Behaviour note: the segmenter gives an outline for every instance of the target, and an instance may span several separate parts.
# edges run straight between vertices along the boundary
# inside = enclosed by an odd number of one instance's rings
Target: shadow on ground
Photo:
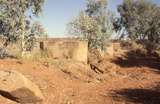
[[[117,101],[123,101],[138,104],[136,103],[140,104],[138,103],[143,104],[160,104],[160,90],[155,88],[151,88],[153,89],[123,89],[119,91],[115,91],[111,94],[114,100]]]
[[[128,52],[122,57],[119,57],[111,61],[114,63],[122,67],[147,67],[155,69],[158,71],[160,70],[160,58],[155,55],[145,55],[138,53],[136,53],[132,51]]]
[[[152,84],[153,85],[146,88],[141,88],[131,89],[127,88],[129,89],[116,90],[112,92],[114,93],[111,93],[111,95],[114,100],[114,101],[121,102],[126,102],[126,104],[131,104],[129,103],[134,104],[160,104],[160,82],[156,82]]]
[[[0,90],[0,95],[6,98],[15,102],[18,102],[17,98],[12,96],[10,93]]]

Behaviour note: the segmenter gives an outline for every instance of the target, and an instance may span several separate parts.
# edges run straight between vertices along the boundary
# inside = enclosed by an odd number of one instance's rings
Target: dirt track
[[[124,66],[124,62],[118,63],[114,60],[103,60],[103,65],[107,67],[109,71],[104,74],[98,74],[92,71],[93,70],[88,70],[88,66],[84,67],[81,63],[76,63],[62,61],[64,62],[58,61],[42,61],[38,62],[26,60],[5,59],[0,61],[0,69],[3,70],[8,69],[12,70],[16,70],[24,74],[28,78],[34,82],[39,86],[43,93],[46,99],[42,104],[160,104],[160,71],[159,62],[154,63],[158,67],[152,67],[147,64],[141,65],[133,64],[136,66]],[[1,96],[0,97],[0,104],[15,104],[17,103]],[[61,62],[60,66],[67,67],[63,69],[58,66],[60,63]],[[142,60],[147,63],[149,60]]]

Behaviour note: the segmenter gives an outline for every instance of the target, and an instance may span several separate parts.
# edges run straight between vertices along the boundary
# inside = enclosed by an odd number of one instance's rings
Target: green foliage
[[[27,34],[25,37],[25,33],[29,31],[26,31],[26,26],[28,25],[26,21],[26,17],[27,18],[31,17],[32,14],[38,17],[42,10],[42,6],[44,2],[44,0],[0,0],[0,34],[7,39],[6,40],[5,46],[9,45],[7,44],[9,43],[17,40],[18,39],[22,41],[22,53],[25,49],[25,41]],[[32,12],[29,12],[30,11]]]
[[[47,34],[44,28],[40,23],[41,22],[36,21],[38,22],[33,22],[35,23],[31,24],[31,26],[28,26],[28,30],[26,30],[25,37],[24,42],[25,40],[25,51],[32,51],[33,47],[34,48],[36,41],[36,39],[43,38],[47,38]]]
[[[29,24],[26,18],[31,18],[31,16],[32,14],[36,16],[37,16],[41,13],[42,9],[42,5],[44,2],[44,0],[0,0],[0,33],[6,40],[4,46],[6,46],[11,42],[18,41],[16,40],[21,40],[21,56],[23,57],[25,53],[25,51],[30,50],[31,50],[32,47],[31,47],[34,41],[34,34],[30,33],[29,27]],[[29,12],[30,11],[32,12]]]
[[[89,48],[92,48],[104,50],[104,44],[105,42],[109,37],[112,33],[113,32],[112,28],[113,28],[112,24],[112,20],[113,16],[111,12],[107,11],[107,1],[105,0],[87,0],[87,6],[86,10],[82,11],[77,18],[70,22],[69,25],[70,29],[69,30],[70,34],[71,34],[78,37],[83,39],[87,39],[89,43]]]
[[[36,38],[47,38],[48,36],[45,30],[45,29],[42,24],[38,21],[37,21],[33,23],[31,29],[31,33],[36,35]]]
[[[156,48],[159,43],[160,45],[160,7],[155,4],[154,5],[151,1],[145,0],[124,0],[123,4],[119,5],[118,8],[118,12],[119,12],[121,17],[117,19],[116,20],[114,24],[115,29],[118,30],[123,30],[121,29],[125,28],[125,34],[122,34],[122,37],[126,36],[131,39],[136,41],[140,41],[140,42],[148,47],[148,49],[152,49]]]
[[[97,40],[98,36],[100,33],[100,31],[96,21],[88,16],[83,12],[82,11],[77,19],[76,19],[72,22],[70,24],[72,27],[71,32],[73,33],[70,33],[76,35],[76,36],[81,38],[84,39],[88,39],[89,43],[89,47],[91,48],[92,47],[98,48],[94,45],[96,43],[93,41]]]

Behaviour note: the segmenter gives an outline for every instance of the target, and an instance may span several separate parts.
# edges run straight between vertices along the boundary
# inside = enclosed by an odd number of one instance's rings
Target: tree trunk
[[[20,22],[21,24],[21,57],[24,57],[25,51],[25,27],[24,16],[21,16]]]

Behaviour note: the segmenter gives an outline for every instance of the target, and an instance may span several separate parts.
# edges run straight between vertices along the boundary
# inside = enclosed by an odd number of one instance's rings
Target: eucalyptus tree
[[[42,24],[38,21],[34,21],[36,22],[31,23],[29,26],[28,30],[25,32],[27,32],[25,36],[25,40],[24,38],[25,42],[25,49],[28,51],[32,51],[32,50],[36,44],[36,39],[45,39],[49,36],[48,35],[45,30],[45,29]]]
[[[118,6],[118,11],[120,14],[120,18],[118,18],[114,25],[117,30],[122,30],[120,29],[125,28],[125,32],[127,32],[127,37],[133,40],[138,41],[139,41],[145,45],[149,48],[153,48],[159,46],[160,46],[160,6],[157,5],[150,1],[146,0],[124,0],[122,4]]]
[[[0,0],[0,29],[0,34],[6,38],[6,42],[5,45],[7,46],[9,42],[16,41],[18,39],[22,40],[21,41],[21,43],[22,57],[25,50],[25,32],[27,27],[27,23],[26,18],[34,16],[39,16],[39,15],[42,11],[42,6],[44,2],[44,0]]]
[[[112,22],[113,17],[112,13],[107,10],[107,0],[87,0],[86,7],[86,9],[80,12],[79,16],[72,21],[71,21],[69,25],[70,29],[69,29],[71,33],[72,34],[84,39],[87,39],[89,43],[89,48],[101,49],[102,51],[104,48],[104,44],[106,39],[108,39],[110,35],[111,35],[113,31],[113,27]]]

